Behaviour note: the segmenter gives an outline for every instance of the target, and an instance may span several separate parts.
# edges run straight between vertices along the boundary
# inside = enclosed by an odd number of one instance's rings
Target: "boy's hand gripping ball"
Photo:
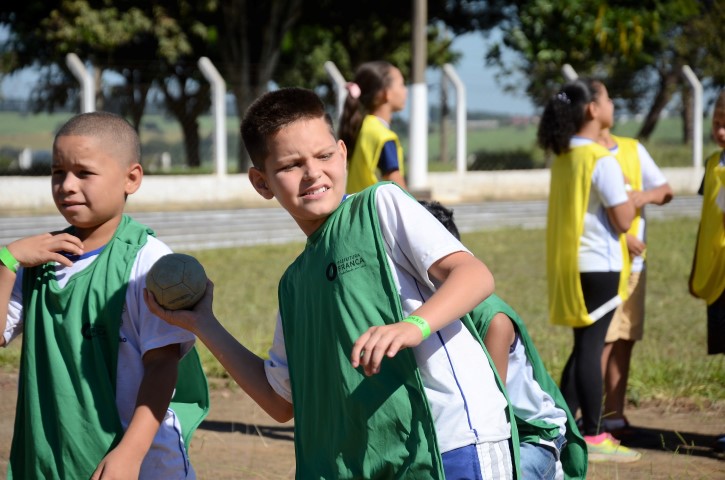
[[[200,300],[206,290],[207,277],[203,267],[195,258],[189,255],[177,253],[173,253],[160,257],[149,271],[146,277],[146,288],[152,293],[159,304],[168,310],[190,309]]]

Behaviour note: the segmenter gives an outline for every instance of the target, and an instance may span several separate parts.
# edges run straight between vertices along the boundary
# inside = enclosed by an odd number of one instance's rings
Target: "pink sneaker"
[[[641,458],[642,454],[635,450],[630,449],[624,446],[609,433],[604,433],[594,436],[583,436],[587,445],[589,462],[603,462],[628,463],[637,461]]]

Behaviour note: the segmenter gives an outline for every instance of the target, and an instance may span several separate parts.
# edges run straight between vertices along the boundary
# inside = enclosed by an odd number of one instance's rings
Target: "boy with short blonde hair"
[[[287,270],[279,284],[279,316],[269,360],[263,360],[238,343],[221,325],[211,310],[212,287],[193,311],[165,311],[148,295],[151,310],[168,321],[195,332],[241,387],[278,422],[295,418],[297,478],[512,478],[517,471],[518,439],[509,421],[512,413],[479,339],[475,335],[467,313],[494,291],[491,272],[414,199],[393,183],[382,183],[346,197],[346,145],[335,138],[329,117],[315,92],[292,87],[265,94],[249,108],[242,123],[242,136],[254,165],[248,174],[254,187],[264,198],[275,199],[288,211],[308,238],[305,250]]]
[[[75,116],[59,130],[54,141],[51,186],[56,207],[71,226],[61,232],[46,233],[13,241],[0,252],[0,347],[23,333],[18,402],[7,478],[30,479],[53,478],[71,479],[98,478],[186,479],[196,477],[185,450],[191,434],[208,410],[208,392],[191,335],[152,316],[142,299],[146,272],[156,260],[171,250],[153,236],[153,231],[123,214],[127,196],[136,192],[141,183],[140,144],[135,130],[122,118],[109,113],[97,112]],[[180,359],[185,356],[183,365],[192,369],[179,376],[194,393],[184,411],[189,415],[180,421],[170,404],[177,380]]]

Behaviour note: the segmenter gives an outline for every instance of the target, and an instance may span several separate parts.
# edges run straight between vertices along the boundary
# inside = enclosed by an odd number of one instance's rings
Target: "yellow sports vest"
[[[381,153],[385,143],[392,141],[396,142],[400,173],[404,174],[403,150],[396,133],[386,127],[380,119],[372,115],[366,115],[363,121],[354,150],[351,154],[348,165],[347,193],[356,193],[380,181],[376,174]]]
[[[618,150],[615,157],[621,168],[626,179],[628,180],[632,190],[638,191],[642,191],[643,187],[641,167],[637,146],[639,142],[635,139],[623,137],[613,136],[612,137],[618,145]],[[641,219],[641,209],[638,208],[627,234],[638,237],[639,227]],[[628,269],[631,269],[631,258],[628,254],[624,256],[624,261],[628,263]],[[643,251],[642,258],[646,255]]]
[[[578,258],[580,242],[584,227],[584,217],[588,206],[593,172],[598,160],[612,154],[604,147],[594,142],[583,146],[576,147],[556,157],[552,165],[547,220],[546,247],[547,259],[547,275],[550,323],[572,327],[583,327],[594,323],[586,308],[581,285]],[[619,295],[624,300],[627,296],[627,280],[630,272],[626,261],[620,278]],[[625,236],[619,235],[624,259],[628,257]]]
[[[720,189],[725,182],[725,167],[719,165],[721,152],[716,152],[707,159],[704,181],[702,211],[696,246],[696,252],[690,282],[691,290],[700,298],[704,299],[709,305],[715,302],[725,290],[725,229],[723,225],[723,213],[715,202]]]

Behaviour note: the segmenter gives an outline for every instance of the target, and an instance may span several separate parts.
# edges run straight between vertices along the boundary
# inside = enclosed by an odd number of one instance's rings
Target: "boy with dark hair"
[[[179,479],[196,478],[185,450],[192,433],[208,411],[208,391],[191,334],[167,324],[151,314],[142,299],[146,273],[156,260],[171,250],[153,236],[153,231],[123,214],[126,197],[139,189],[143,174],[140,162],[140,144],[135,130],[122,118],[104,111],[75,116],[63,126],[54,139],[51,186],[56,207],[71,226],[61,232],[46,233],[14,241],[0,251],[0,347],[23,333],[16,419],[7,478],[28,479],[134,478],[149,479]],[[170,402],[176,385],[178,395],[173,400],[187,403],[178,413]]]
[[[242,135],[254,165],[248,174],[254,187],[264,198],[275,199],[288,211],[308,238],[305,250],[287,270],[279,284],[279,316],[269,360],[263,360],[239,344],[215,319],[211,306],[213,287],[192,311],[165,311],[148,295],[149,308],[167,321],[195,332],[238,383],[266,411],[279,422],[295,418],[297,478],[513,478],[518,440],[509,422],[510,410],[483,348],[466,314],[494,290],[490,271],[409,195],[393,183],[378,184],[353,195],[345,196],[347,150],[343,142],[335,139],[331,121],[318,97],[309,90],[290,88],[264,94],[249,108],[242,123]]]
[[[506,386],[515,416],[520,440],[520,459],[523,478],[550,479],[585,479],[587,470],[587,452],[585,443],[558,387],[549,374],[530,337],[523,321],[513,309],[496,294],[492,294],[471,312],[471,317],[477,332],[481,336],[498,373]],[[420,201],[456,238],[460,238],[452,210],[435,201]]]

